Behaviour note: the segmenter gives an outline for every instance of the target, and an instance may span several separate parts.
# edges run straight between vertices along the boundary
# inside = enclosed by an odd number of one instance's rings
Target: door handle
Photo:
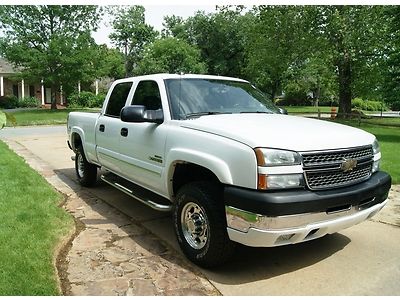
[[[106,131],[105,130],[105,125],[101,124],[99,127],[99,131],[102,132]]]
[[[128,129],[126,128],[122,128],[120,132],[121,136],[127,137],[128,135]]]

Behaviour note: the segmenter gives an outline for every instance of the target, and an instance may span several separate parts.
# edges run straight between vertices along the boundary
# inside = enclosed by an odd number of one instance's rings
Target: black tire
[[[234,243],[228,238],[224,203],[223,202],[222,189],[216,184],[209,182],[193,182],[182,187],[178,192],[173,216],[174,226],[179,245],[183,252],[191,261],[200,266],[208,268],[217,266],[222,264],[229,260],[234,252]]]
[[[83,150],[82,146],[79,146],[76,152],[75,163],[75,168],[77,177],[79,182],[82,186],[89,187],[93,186],[96,183],[97,179],[97,166],[92,164],[87,161]]]

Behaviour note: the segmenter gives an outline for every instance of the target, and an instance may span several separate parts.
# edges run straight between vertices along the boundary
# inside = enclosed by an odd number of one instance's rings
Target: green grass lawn
[[[311,106],[286,106],[284,107],[288,112],[289,114],[304,113],[317,113],[319,108],[321,113],[330,113],[331,111],[331,107],[323,106],[319,107]],[[336,106],[336,110],[338,109]]]
[[[68,113],[72,111],[76,111],[97,112],[101,109],[60,109],[56,110],[44,109],[33,109],[31,110],[24,110],[18,111],[11,113],[15,118],[16,122],[16,126],[21,126],[44,125],[49,125],[66,124],[67,120]],[[13,125],[7,122],[7,126],[11,126]]]
[[[58,193],[38,174],[34,171],[18,156],[8,149],[7,145],[0,141],[0,280],[0,295],[58,295],[55,266],[53,264],[55,260],[54,255],[55,247],[73,226],[73,221],[71,216],[58,206],[62,200],[62,196]]]
[[[290,114],[300,114],[317,113],[319,108],[321,113],[330,113],[331,111],[331,107],[329,106],[322,106],[318,107],[312,106],[284,106],[284,107],[288,112]],[[373,114],[378,114],[381,112],[379,111],[362,111],[366,114],[370,114],[375,113]],[[336,112],[338,112],[338,107],[334,107],[336,108]]]
[[[358,121],[345,121],[341,120],[340,123],[348,125],[362,129],[371,133],[375,135],[379,142],[381,150],[382,155],[381,164],[381,170],[388,172],[392,176],[392,180],[394,184],[400,184],[400,161],[399,157],[400,143],[400,128],[398,127],[381,126],[373,124],[364,124],[358,125]]]
[[[400,117],[387,117],[385,118],[375,117],[373,118],[361,119],[361,123],[363,124],[367,124],[381,126],[398,126],[400,127]],[[398,128],[399,131],[400,129],[400,128]]]

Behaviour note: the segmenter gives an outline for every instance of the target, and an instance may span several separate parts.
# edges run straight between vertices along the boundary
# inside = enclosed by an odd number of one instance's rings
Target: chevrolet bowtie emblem
[[[341,164],[340,169],[344,172],[349,172],[356,168],[357,164],[357,160],[355,159],[345,159]]]

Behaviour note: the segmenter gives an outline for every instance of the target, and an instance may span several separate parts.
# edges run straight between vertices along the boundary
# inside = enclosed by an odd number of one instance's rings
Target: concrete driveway
[[[156,212],[101,182],[93,189],[82,189],[75,182],[74,162],[69,159],[73,153],[66,146],[66,126],[52,127],[19,128],[0,131],[0,138],[7,139],[10,146],[27,159],[30,164],[52,182],[53,174],[70,189],[69,195],[76,194],[67,201],[66,209],[86,226],[86,231],[80,231],[68,250],[64,275],[67,286],[64,293],[75,295],[157,294],[164,295],[271,295],[400,295],[400,186],[393,186],[389,204],[373,219],[338,233],[306,243],[275,248],[259,248],[239,247],[234,258],[229,264],[211,271],[200,269],[188,262],[181,254],[174,235],[170,215]],[[96,274],[87,279],[83,270],[85,262],[96,262],[89,269]],[[105,249],[105,245],[120,246],[120,241],[125,241],[125,248],[117,247]],[[138,255],[133,250],[139,250],[140,259],[132,260],[132,255]],[[109,240],[103,243],[97,240],[102,237]],[[143,280],[151,276],[151,285]],[[124,230],[115,241],[115,235]],[[125,280],[103,279],[106,277]],[[86,257],[82,252],[89,250]],[[80,203],[75,198],[81,198]]]

